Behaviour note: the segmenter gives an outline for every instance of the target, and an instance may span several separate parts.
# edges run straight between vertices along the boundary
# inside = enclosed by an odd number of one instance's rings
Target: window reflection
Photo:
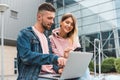
[[[58,27],[61,16],[65,13],[69,12],[73,13],[73,14],[77,19],[78,27],[79,31],[78,31],[80,38],[81,44],[84,49],[82,50],[93,52],[94,50],[94,39],[97,38],[101,40],[102,50],[103,48],[102,52],[108,56],[114,56],[119,54],[120,52],[116,49],[119,49],[120,41],[119,39],[120,35],[120,29],[119,31],[120,23],[120,0],[91,0],[93,1],[89,0],[45,0],[48,1],[52,1],[52,2],[55,6],[57,10],[55,21],[55,26],[53,27]],[[87,38],[82,38],[84,36]]]

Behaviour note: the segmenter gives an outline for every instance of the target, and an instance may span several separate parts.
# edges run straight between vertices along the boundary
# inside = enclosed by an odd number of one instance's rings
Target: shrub
[[[89,66],[90,71],[92,71],[93,73],[94,69],[94,64],[93,60],[91,60]]]
[[[114,66],[115,64],[115,68],[118,73],[120,73],[120,58],[117,58],[115,61]]]
[[[94,72],[94,62],[95,61],[91,60],[89,66],[90,71]],[[96,72],[98,72],[99,68],[97,62],[96,65]]]
[[[115,72],[116,71],[114,63],[115,62],[115,58],[114,57],[111,57],[104,59],[101,65],[101,72],[106,73],[111,72]]]
[[[115,61],[115,58],[113,57],[109,57],[105,59],[104,59],[101,64],[101,72],[103,73],[116,72],[115,63],[114,65]],[[95,61],[91,60],[89,66],[90,71],[93,71],[94,73],[94,62]],[[99,72],[99,66],[100,65],[96,64],[96,72]],[[120,60],[118,61],[119,63],[119,73],[120,71]],[[118,68],[118,67],[117,66],[117,68]]]

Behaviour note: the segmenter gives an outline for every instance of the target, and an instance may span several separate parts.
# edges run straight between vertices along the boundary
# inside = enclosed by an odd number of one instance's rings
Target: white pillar
[[[8,9],[8,5],[4,4],[0,4],[0,8],[1,18],[1,80],[4,80],[4,12]]]
[[[120,54],[119,45],[120,47],[119,42],[118,32],[117,28],[114,28],[113,31],[114,35],[114,39],[116,52],[116,56],[117,58],[120,57]]]

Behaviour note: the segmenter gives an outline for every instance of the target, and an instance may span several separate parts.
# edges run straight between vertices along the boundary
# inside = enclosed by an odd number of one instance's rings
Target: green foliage
[[[93,73],[94,69],[94,64],[93,60],[91,60],[89,66],[90,71],[92,71]]]
[[[114,72],[116,71],[114,63],[115,62],[115,58],[114,57],[110,57],[105,59],[104,59],[101,65],[101,70],[103,73]]]
[[[118,73],[120,73],[120,58],[117,58],[115,61],[114,66],[115,64],[115,68]]]
[[[91,60],[89,66],[90,71],[94,72],[94,62],[95,61]],[[98,72],[99,68],[97,63],[96,66],[96,72]]]
[[[119,74],[120,72],[120,58],[109,57],[107,58],[102,61],[101,68],[101,72],[103,73],[116,72],[116,70]],[[91,60],[89,66],[90,71],[93,71],[94,73],[94,62],[95,61]],[[98,66],[100,65],[96,64],[96,70],[98,73],[99,67]]]

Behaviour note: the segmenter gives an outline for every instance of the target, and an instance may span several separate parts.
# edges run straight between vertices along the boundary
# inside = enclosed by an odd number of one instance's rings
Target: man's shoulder
[[[21,30],[22,31],[28,30],[32,30],[32,27],[30,26],[28,27],[26,27]]]
[[[33,31],[31,26],[24,28],[19,31],[23,33],[24,33]]]
[[[29,35],[33,33],[32,27],[30,26],[22,29],[21,29],[19,34],[22,35]]]

